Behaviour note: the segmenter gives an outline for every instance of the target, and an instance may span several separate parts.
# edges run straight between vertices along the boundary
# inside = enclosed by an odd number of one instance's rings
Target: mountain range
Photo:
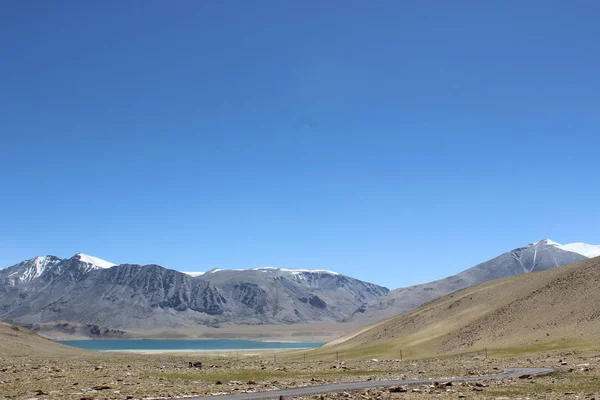
[[[349,317],[356,308],[388,292],[386,288],[330,271],[320,270],[315,271],[272,268],[261,268],[240,271],[214,270],[197,277],[156,265],[115,264],[83,254],[78,254],[68,259],[49,256],[36,257],[0,271],[0,319],[21,324],[38,324],[61,321],[120,329],[172,329],[208,325],[214,326],[226,322],[241,324],[288,324],[319,321],[338,321]]]
[[[66,259],[53,256],[39,256],[0,271],[0,320],[41,329],[58,329],[64,332],[78,331],[87,336],[125,337],[128,331],[172,330],[204,327],[218,327],[222,324],[249,325],[353,322],[348,330],[360,325],[364,326],[411,310],[425,303],[459,290],[498,278],[556,268],[600,255],[600,247],[581,243],[562,245],[548,238],[507,252],[450,277],[427,283],[393,290],[349,277],[333,271],[266,267],[243,270],[214,269],[204,273],[185,273],[155,265],[116,264],[81,253]]]

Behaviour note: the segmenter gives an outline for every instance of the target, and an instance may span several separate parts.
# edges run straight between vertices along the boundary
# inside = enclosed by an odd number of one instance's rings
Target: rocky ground
[[[131,399],[164,398],[251,392],[346,381],[427,378],[437,378],[431,384],[387,389],[376,389],[305,397],[307,399],[372,399],[487,398],[492,399],[559,398],[600,399],[600,354],[584,354],[569,352],[555,352],[522,358],[500,359],[486,359],[482,356],[414,361],[386,360],[351,361],[324,360],[320,361],[285,361],[282,355],[263,355],[259,357],[237,359],[237,355],[219,358],[183,356],[151,356],[97,353],[66,358],[28,357],[0,357],[0,399]],[[450,384],[444,379],[455,376],[478,375],[498,373],[503,367],[552,367],[558,371],[548,376]],[[188,368],[188,362],[201,359],[205,363],[202,369]]]

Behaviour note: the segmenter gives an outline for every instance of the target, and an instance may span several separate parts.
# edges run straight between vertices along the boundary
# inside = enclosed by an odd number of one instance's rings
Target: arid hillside
[[[480,351],[487,348],[496,354],[504,354],[560,348],[593,347],[600,344],[600,257],[556,269],[494,280],[481,285],[462,290],[425,304],[415,310],[386,320],[331,342],[317,351],[323,353],[338,353],[346,358],[389,357],[399,357],[401,350],[404,357],[421,358]]]
[[[7,324],[0,322],[0,356],[57,356],[80,355],[88,352],[71,347],[62,345],[49,339],[43,338],[35,333],[25,328]]]

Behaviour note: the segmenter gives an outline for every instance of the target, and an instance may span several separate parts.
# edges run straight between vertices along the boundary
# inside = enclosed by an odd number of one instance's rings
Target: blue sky
[[[0,26],[0,267],[42,254],[69,257],[80,251],[118,263],[155,263],[175,269],[193,271],[264,266],[331,269],[393,288],[444,277],[518,246],[547,237],[562,242],[600,243],[599,129],[600,125],[600,4],[596,2],[506,1],[501,2],[345,1],[320,2],[240,1],[18,1],[3,1]]]

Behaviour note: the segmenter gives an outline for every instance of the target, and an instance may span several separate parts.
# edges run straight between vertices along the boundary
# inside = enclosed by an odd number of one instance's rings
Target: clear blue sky
[[[69,257],[80,251],[118,263],[155,263],[178,270],[201,271],[216,268],[247,268],[270,265],[300,268],[327,268],[394,288],[447,276],[515,247],[548,237],[560,242],[600,243],[600,3],[591,1],[394,1],[71,1],[14,1],[1,2],[0,24],[0,267],[42,254]]]

